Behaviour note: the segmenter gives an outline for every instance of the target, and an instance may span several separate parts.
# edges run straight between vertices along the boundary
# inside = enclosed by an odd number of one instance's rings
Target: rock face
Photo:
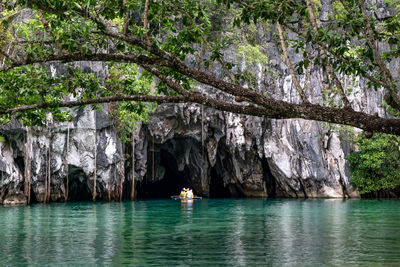
[[[220,196],[297,197],[350,197],[359,196],[349,184],[348,169],[344,157],[348,150],[348,144],[342,142],[336,134],[329,134],[323,130],[320,123],[301,120],[269,120],[247,116],[242,116],[203,108],[203,128],[201,121],[202,116],[201,112],[202,108],[198,105],[163,105],[156,112],[147,126],[148,136],[153,137],[148,153],[155,155],[148,156],[147,174],[143,179],[148,183],[157,183],[167,178],[171,183],[178,182],[180,186],[191,186],[197,194],[214,197]],[[177,184],[175,191],[180,190]]]
[[[298,119],[284,120],[274,120],[234,114],[218,111],[195,104],[165,104],[158,108],[147,125],[142,126],[135,141],[135,188],[137,197],[166,197],[178,193],[181,187],[192,187],[196,194],[208,197],[358,197],[358,193],[349,183],[349,169],[345,157],[353,148],[339,127],[323,123]],[[7,204],[27,202],[29,194],[31,202],[88,200],[92,199],[95,176],[97,199],[118,199],[129,196],[132,184],[131,151],[128,144],[122,144],[108,114],[107,104],[101,111],[94,111],[88,108],[78,108],[70,110],[75,118],[73,122],[60,124],[49,122],[49,127],[27,129],[16,123],[1,127],[0,133],[6,140],[0,142],[0,202]],[[261,37],[268,45],[266,52],[270,58],[267,66],[242,64],[241,68],[250,68],[257,78],[257,90],[272,97],[299,103],[299,97],[270,32]],[[341,77],[347,88],[352,88],[349,98],[354,109],[370,113],[378,112],[379,116],[385,116],[384,109],[380,104],[383,97],[378,91],[366,90],[365,81]],[[309,75],[301,77],[301,83],[306,86],[309,100],[314,103],[326,101],[323,94],[320,70],[309,68]],[[106,77],[107,69],[100,63],[80,63],[83,70],[93,72],[100,77]],[[329,1],[324,1],[320,14],[322,23],[327,16]],[[203,85],[199,88],[218,97],[230,98]],[[235,49],[226,49],[224,56],[228,59],[236,57]],[[223,72],[217,65],[212,68],[214,73],[224,80]],[[300,60],[300,56],[291,51],[291,56],[294,63]],[[63,72],[62,66],[53,66],[55,72]],[[186,58],[189,64],[196,65],[194,58]],[[335,95],[328,95],[327,99],[333,99]],[[390,67],[398,70],[397,64]]]
[[[141,128],[135,146],[135,177],[137,197],[167,197],[178,192],[181,187],[192,187],[196,194],[208,197],[350,197],[359,195],[349,184],[348,166],[344,158],[352,146],[340,138],[338,133],[321,123],[298,119],[288,120],[273,120],[218,111],[195,104],[167,104],[159,107],[148,123]],[[92,200],[94,175],[96,168],[96,189],[97,199],[117,199],[129,196],[132,176],[129,164],[130,158],[124,159],[124,154],[131,154],[127,145],[123,154],[122,145],[105,108],[96,112],[88,108],[73,109],[74,121],[69,123],[55,124],[50,121],[48,127],[27,129],[18,124],[3,126],[0,133],[6,140],[0,143],[0,169],[1,179],[0,196],[2,204],[24,203],[27,198],[26,166],[30,167],[30,202]]]
[[[97,199],[119,199],[121,187],[120,182],[123,175],[123,164],[121,148],[122,145],[105,111],[94,111],[89,108],[72,109],[75,118],[73,122],[62,124],[54,124],[50,122],[47,128],[38,127],[27,129],[18,124],[5,126],[0,130],[6,141],[0,143],[1,198],[2,203],[25,202],[29,194],[31,202],[40,202],[74,200],[92,200],[95,169],[96,171],[96,185]],[[29,185],[30,190],[26,189],[25,185]],[[27,173],[29,167],[29,176]]]

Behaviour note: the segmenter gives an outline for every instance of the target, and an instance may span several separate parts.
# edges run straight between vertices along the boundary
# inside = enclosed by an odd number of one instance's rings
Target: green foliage
[[[144,9],[144,1],[123,1],[61,0],[31,1],[21,0],[7,3],[0,17],[8,18],[20,7],[28,7],[34,9],[34,15],[16,23],[5,19],[0,19],[0,46],[10,45],[12,38],[20,41],[12,43],[17,59],[44,57],[65,53],[89,55],[102,52],[146,54],[141,48],[118,39],[112,39],[100,34],[103,28],[89,18],[89,14],[110,21],[109,27],[121,30],[128,12]],[[45,65],[24,66],[0,73],[0,111],[23,105],[41,104],[46,103],[48,107],[32,111],[18,112],[11,117],[7,115],[0,115],[0,123],[7,123],[12,118],[20,119],[25,125],[45,125],[46,113],[51,112],[54,119],[62,121],[71,119],[68,112],[56,106],[70,95],[79,101],[103,96],[122,95],[177,95],[161,81],[155,83],[152,75],[138,68],[135,64],[115,64],[109,62],[109,74],[105,80],[101,80],[92,73],[86,73],[77,66],[71,64],[66,74],[51,73]],[[162,0],[150,2],[148,18],[150,23],[148,29],[144,27],[143,21],[130,20],[128,32],[141,38],[146,34],[150,36],[154,45],[183,59],[189,54],[194,53],[193,44],[201,42],[211,25],[208,14],[204,13],[203,0],[185,0],[173,1]],[[146,121],[149,113],[154,110],[155,104],[128,102],[114,105],[115,117],[121,130],[121,135],[127,136],[126,132],[140,121]],[[193,85],[193,81],[180,73],[167,68],[158,69],[189,91]],[[4,65],[13,64],[5,59]],[[79,14],[83,9],[85,14]],[[216,52],[216,57],[221,56]]]
[[[267,39],[273,38],[274,26],[278,20],[285,28],[288,47],[301,55],[295,66],[299,74],[325,65],[317,48],[319,43],[327,48],[328,59],[336,73],[353,77],[368,74],[379,82],[368,81],[369,86],[378,89],[383,79],[373,55],[371,47],[366,43],[365,25],[358,1],[347,1],[350,12],[338,1],[333,1],[333,7],[330,11],[330,19],[322,23],[316,34],[309,21],[310,16],[305,1],[287,0],[244,1],[240,0],[166,0],[150,1],[148,13],[148,25],[144,25],[145,0],[126,1],[92,0],[16,0],[3,2],[6,9],[2,11],[0,22],[0,47],[10,46],[15,61],[68,54],[88,56],[98,53],[162,59],[174,63],[168,68],[164,63],[151,66],[190,92],[196,82],[191,79],[194,75],[181,69],[177,72],[176,63],[168,55],[173,55],[184,61],[195,58],[198,69],[211,68],[218,64],[226,72],[219,76],[228,76],[236,83],[249,85],[251,91],[259,84],[251,68],[253,64],[261,64],[263,73],[268,73]],[[5,110],[23,105],[46,104],[41,110],[20,112],[16,114],[0,116],[0,122],[7,122],[13,118],[21,119],[26,125],[44,124],[47,113],[52,112],[54,118],[61,121],[71,119],[69,113],[58,107],[61,101],[72,95],[77,101],[121,94],[169,96],[179,95],[165,84],[154,79],[153,75],[140,69],[134,64],[109,64],[109,77],[100,77],[82,70],[76,65],[70,64],[67,73],[51,73],[45,63],[16,68],[0,73],[0,112]],[[386,42],[390,45],[381,55],[387,63],[400,56],[400,26],[398,12],[392,16],[376,19],[376,5],[367,4],[368,14],[376,41]],[[134,121],[146,120],[154,105],[129,102],[114,106],[123,133],[134,126]],[[337,88],[331,87],[330,92],[324,91],[324,105],[341,108],[342,102],[337,97]],[[17,11],[30,7],[33,11],[31,16],[14,23],[13,18]],[[322,4],[320,0],[311,0],[313,8],[318,17]],[[386,0],[386,4],[399,9],[399,0]],[[227,58],[226,48],[236,49],[231,58]],[[14,63],[3,58],[2,65],[8,66]],[[294,25],[301,33],[289,32]],[[144,40],[147,45],[139,45]]]
[[[237,52],[240,57],[244,59],[251,64],[255,64],[254,63],[258,64],[267,65],[268,63],[268,56],[261,52],[261,47],[258,45],[254,45],[246,44],[244,45],[239,45],[237,49]]]
[[[113,95],[119,94],[124,95],[134,95],[139,94],[158,95],[154,82],[151,76],[144,72],[140,72],[138,66],[134,64],[121,64],[109,63],[109,75],[107,80],[105,81],[106,87],[112,89],[107,92]],[[112,110],[111,114],[120,137],[122,141],[129,141],[131,136],[132,128],[135,132],[142,122],[146,123],[149,118],[149,114],[153,112],[156,106],[155,104],[132,101],[129,102],[125,102],[114,104],[112,106]]]
[[[360,150],[352,153],[346,157],[350,163],[350,167],[351,183],[360,190],[361,194],[382,190],[388,190],[396,188],[400,186],[400,138],[397,136],[382,134],[374,134],[373,138],[368,139],[364,137],[360,136],[355,140]]]

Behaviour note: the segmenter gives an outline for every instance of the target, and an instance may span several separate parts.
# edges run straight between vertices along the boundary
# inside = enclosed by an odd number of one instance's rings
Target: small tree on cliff
[[[132,101],[126,106],[139,114],[148,107],[144,102],[167,103],[190,102],[203,104],[225,111],[278,119],[299,118],[349,125],[363,129],[369,135],[375,131],[400,135],[400,118],[383,118],[354,110],[347,98],[348,90],[342,83],[339,74],[366,78],[371,89],[384,91],[386,101],[392,109],[398,110],[400,106],[400,97],[398,93],[398,73],[392,73],[388,67],[389,62],[398,58],[400,25],[396,8],[397,1],[379,1],[392,15],[383,17],[376,14],[377,7],[362,0],[334,1],[329,6],[331,17],[323,23],[317,18],[322,6],[319,0],[267,0],[263,1],[241,0],[156,0],[112,0],[23,0],[7,1],[1,0],[1,4],[0,51],[1,60],[0,73],[0,112],[4,121],[15,117],[23,120],[28,124],[41,124],[46,112],[51,111],[56,119],[63,120],[69,115],[59,108],[108,102]],[[273,98],[261,90],[255,90],[247,75],[222,55],[227,24],[236,26],[234,33],[240,33],[241,29],[263,25],[274,32],[274,37],[282,52],[282,61],[286,64],[301,101],[295,103]],[[298,77],[312,65],[322,74],[323,88],[339,98],[335,106],[325,103],[312,103],[309,96],[314,88],[303,88]],[[105,80],[100,80],[92,74],[85,73],[71,62],[96,61],[106,62],[112,70]],[[267,64],[261,59],[263,50],[257,44],[263,40],[248,40],[248,45],[237,46],[242,53],[253,54],[260,64]],[[216,98],[196,89],[197,82],[206,85],[234,97],[235,101]],[[49,67],[53,61],[68,65],[66,73],[54,75]],[[289,52],[290,46],[302,55],[302,60],[293,65]],[[218,78],[208,67],[218,65],[223,69],[226,79]],[[189,57],[195,58],[196,64],[186,64]],[[380,43],[388,43],[387,49],[378,49]],[[21,20],[20,12],[26,12],[28,19]],[[75,100],[68,100],[67,95],[73,95]],[[158,82],[151,83],[155,76]]]

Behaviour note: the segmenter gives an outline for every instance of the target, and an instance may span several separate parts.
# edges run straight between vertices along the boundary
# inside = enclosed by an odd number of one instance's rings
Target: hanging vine
[[[204,159],[204,114],[203,116],[204,111],[204,107],[205,106],[201,105],[201,153],[203,161]]]
[[[124,152],[125,148],[123,143],[121,143],[121,153],[122,155],[120,164],[121,166],[121,175],[120,188],[120,192],[119,197],[121,202],[122,201],[123,191],[123,184],[125,180],[125,168],[124,164],[125,160],[125,154]]]
[[[47,184],[46,201],[48,202],[50,201],[51,185],[51,137],[50,135],[48,149],[47,166],[47,180],[48,178]]]
[[[130,196],[131,200],[134,200],[135,196],[135,137],[136,137],[135,133],[135,129],[136,128],[132,127],[131,138],[131,148],[132,152],[131,153],[131,166],[132,176],[131,187],[131,191]]]
[[[68,200],[69,188],[69,167],[68,163],[69,151],[69,146],[70,132],[69,123],[67,127],[66,145],[66,153],[64,159],[64,160],[65,173],[66,177],[65,189],[64,198],[66,202]]]
[[[93,180],[93,191],[92,196],[93,196],[92,200],[95,201],[96,201],[96,189],[97,171],[97,140],[96,117],[96,113],[94,116],[94,163]]]
[[[32,154],[31,156],[32,151],[31,144],[31,137],[30,128],[26,126],[26,130],[25,149],[25,163],[24,178],[25,176],[24,185],[24,195],[26,199],[28,204],[30,203],[30,192],[31,172],[31,166]]]
[[[152,181],[156,180],[155,179],[155,151],[154,136],[152,136]]]

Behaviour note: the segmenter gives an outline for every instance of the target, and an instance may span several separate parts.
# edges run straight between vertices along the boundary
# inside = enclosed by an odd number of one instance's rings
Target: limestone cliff
[[[142,125],[135,143],[135,188],[137,197],[163,197],[178,193],[181,187],[191,186],[198,195],[214,197],[224,196],[271,197],[358,197],[358,192],[349,184],[349,169],[345,157],[353,148],[339,127],[323,123],[298,119],[284,120],[274,120],[233,114],[215,110],[195,104],[165,104],[158,108],[147,125]],[[119,139],[108,112],[108,105],[98,112],[87,108],[77,108],[70,110],[75,118],[72,123],[53,123],[49,117],[48,127],[27,129],[16,123],[0,127],[0,135],[6,139],[0,142],[0,203],[24,203],[29,195],[32,202],[76,200],[91,200],[95,181],[96,199],[118,199],[129,196],[132,178],[129,145],[124,146]],[[298,103],[299,98],[288,72],[270,32],[260,37],[267,43],[268,64],[263,66],[255,63],[248,65],[244,63],[238,67],[251,69],[257,79],[257,90],[274,97]],[[377,92],[366,89],[364,80],[341,77],[345,84],[353,89],[349,97],[353,108],[372,114],[376,112],[381,116],[385,116],[384,109],[380,104],[383,96]],[[305,92],[312,103],[321,103],[334,95],[323,96],[321,72],[311,66],[300,81],[307,88],[314,88]],[[107,76],[107,68],[101,63],[80,63],[84,70],[93,72],[100,77]],[[198,86],[218,98],[230,98],[205,86]],[[215,64],[211,70],[224,80],[224,72]],[[233,47],[224,52],[226,58],[236,57]],[[320,13],[321,22],[326,19],[328,11],[323,8]],[[294,63],[300,60],[300,56],[291,51],[291,58]],[[55,73],[64,71],[61,66],[53,66]],[[195,58],[187,58],[188,63],[196,65]],[[399,68],[394,61],[392,68]]]

